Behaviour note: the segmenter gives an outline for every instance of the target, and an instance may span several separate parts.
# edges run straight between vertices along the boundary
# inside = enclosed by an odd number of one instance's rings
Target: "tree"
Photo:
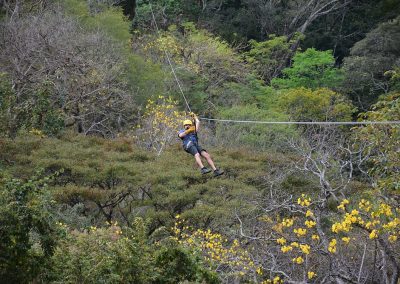
[[[374,178],[373,182],[374,186],[380,190],[384,196],[390,197],[394,196],[398,206],[400,200],[396,197],[400,192],[400,170],[398,166],[400,162],[400,156],[398,152],[399,148],[400,134],[400,126],[397,124],[392,125],[381,125],[377,126],[369,125],[363,126],[356,129],[357,140],[369,142],[369,147],[365,150],[371,153],[371,159],[374,166],[370,170],[370,175]],[[360,114],[360,119],[375,121],[400,121],[400,93],[393,93],[382,97],[377,103],[372,106],[372,110],[365,113]]]
[[[178,110],[177,106],[177,102],[170,98],[165,98],[164,96],[160,96],[156,101],[150,100],[146,106],[146,110],[141,120],[139,121],[140,125],[137,126],[136,133],[138,137],[138,142],[147,148],[147,149],[156,151],[158,157],[169,146],[170,146],[176,137],[178,128],[179,130],[182,126],[182,121],[187,117],[186,113]]]
[[[274,78],[271,83],[274,87],[284,89],[296,88],[303,87],[312,89],[321,88],[327,88],[336,89],[339,87],[343,77],[341,70],[334,67],[335,61],[331,51],[318,51],[313,48],[310,48],[303,52],[297,52],[293,58],[293,62],[291,67],[285,68],[282,72],[283,78]]]
[[[4,282],[13,283],[29,283],[34,280],[41,271],[48,268],[48,260],[53,253],[57,238],[57,230],[54,215],[51,209],[51,198],[48,191],[48,183],[52,179],[48,177],[42,178],[38,175],[33,177],[27,181],[16,179],[8,179],[0,183],[0,277]]]
[[[29,14],[16,14],[12,17],[4,19],[1,24],[1,49],[0,53],[1,71],[7,73],[14,98],[7,111],[16,117],[25,116],[27,120],[31,120],[33,107],[44,102],[42,95],[38,94],[38,90],[42,90],[50,110],[63,119],[63,126],[73,128],[79,133],[113,137],[135,119],[135,112],[137,104],[150,94],[159,93],[163,75],[154,65],[148,64],[130,52],[129,48],[130,40],[129,26],[119,9],[106,9],[93,15],[89,12],[86,3],[76,0],[69,0],[67,9],[59,5]],[[23,125],[11,129],[13,134]],[[29,128],[32,124],[26,123]]]
[[[300,138],[295,139],[291,139],[289,143],[295,152],[298,154],[299,158],[295,164],[295,168],[313,176],[319,185],[320,192],[318,196],[319,200],[320,208],[326,208],[328,201],[331,197],[338,202],[339,197],[344,197],[347,190],[357,173],[360,178],[368,178],[367,168],[367,164],[370,158],[370,154],[367,150],[371,143],[360,141],[352,141],[349,137],[349,133],[335,126],[331,127],[327,126],[315,127],[305,127]]]
[[[262,42],[258,42],[254,40],[249,41],[251,48],[249,51],[244,53],[245,59],[257,72],[266,83],[268,83],[277,76],[281,74],[282,68],[287,65],[287,60],[291,52],[290,48],[299,35],[290,40],[285,36],[280,36],[270,35],[268,40]]]
[[[262,205],[263,209],[257,217],[258,233],[249,235],[252,228],[241,226],[242,236],[255,246],[254,252],[255,262],[262,267],[264,274],[272,279],[278,276],[286,282],[304,282],[313,281],[320,282],[324,279],[330,279],[333,283],[354,282],[381,282],[389,284],[396,284],[399,278],[399,256],[397,251],[399,239],[396,233],[399,225],[398,213],[395,208],[382,201],[375,202],[361,198],[357,200],[342,199],[335,212],[328,213],[320,209],[318,200],[304,194],[293,200],[290,196],[280,200],[280,206],[270,201]],[[383,253],[375,253],[378,248]],[[385,265],[381,266],[382,261]]]
[[[369,32],[364,39],[356,43],[351,50],[350,56],[344,59],[345,80],[344,85],[345,92],[349,95],[355,104],[362,110],[367,111],[370,105],[377,101],[379,95],[390,93],[390,76],[385,76],[385,72],[398,68],[400,64],[399,60],[400,54],[400,16],[395,19],[381,24],[377,28]]]
[[[137,31],[133,46],[134,51],[156,63],[160,64],[171,74],[166,83],[166,89],[173,95],[178,96],[181,100],[181,94],[178,94],[177,84],[173,75],[167,58],[167,54],[185,92],[188,96],[188,101],[194,111],[206,113],[211,113],[215,111],[215,106],[226,103],[219,94],[232,82],[239,83],[246,83],[247,75],[250,73],[236,51],[232,48],[224,41],[205,30],[198,30],[192,22],[186,22],[179,26],[171,25],[167,31],[163,31],[158,34],[148,34]]]
[[[263,40],[272,34],[284,35],[290,38],[297,32],[304,34],[305,32],[315,20],[341,9],[349,4],[351,0],[326,0],[318,1],[312,0],[290,1],[258,0],[245,0],[239,4],[234,2],[208,1],[203,14],[214,16],[214,21],[229,22],[228,19],[240,28],[230,28],[246,37],[246,32],[258,40]],[[299,43],[298,39],[292,45],[292,50],[295,51]],[[223,29],[222,26],[218,29]]]
[[[303,88],[285,90],[279,99],[280,105],[282,105],[293,120],[298,121],[350,121],[355,110],[355,108],[347,98],[341,94],[328,89],[323,88],[314,90]]]
[[[169,284],[186,281],[191,281],[211,283],[219,283],[218,278],[200,262],[198,257],[194,256],[194,251],[187,250],[177,243],[169,241],[167,237],[159,243],[155,243],[148,236],[148,229],[144,220],[136,217],[131,227],[122,227],[114,221],[102,227],[92,226],[84,230],[74,230],[66,224],[59,222],[58,225],[65,235],[56,248],[51,260],[52,265],[48,272],[41,275],[41,279],[47,282],[66,282],[70,283],[82,281],[86,283],[162,283]]]
[[[345,7],[318,19],[313,23],[305,33],[305,38],[300,45],[303,47],[314,47],[320,50],[332,49],[338,64],[342,64],[344,57],[348,56],[351,48],[357,42],[363,39],[367,33],[376,28],[377,25],[390,19],[397,17],[400,12],[400,2],[389,0],[353,0]]]

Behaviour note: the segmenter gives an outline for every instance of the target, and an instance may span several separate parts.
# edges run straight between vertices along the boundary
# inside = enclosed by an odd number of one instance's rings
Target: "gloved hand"
[[[192,112],[190,115],[191,115],[191,116],[194,120],[198,120],[198,118],[196,114]]]
[[[185,129],[185,134],[189,134],[195,132],[196,130],[195,126],[190,126],[186,131]]]

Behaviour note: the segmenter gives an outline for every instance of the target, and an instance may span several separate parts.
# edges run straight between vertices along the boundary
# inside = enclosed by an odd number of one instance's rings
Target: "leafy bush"
[[[29,283],[34,280],[40,272],[49,268],[49,264],[48,259],[52,254],[56,244],[57,234],[57,230],[51,208],[54,204],[48,192],[48,186],[49,178],[42,178],[35,176],[27,182],[17,179],[10,179],[0,182],[0,277],[3,283]]]
[[[352,47],[350,54],[344,61],[345,80],[343,86],[345,91],[357,106],[367,111],[370,106],[377,101],[380,95],[396,90],[390,85],[390,76],[385,76],[387,71],[393,70],[400,67],[399,57],[400,55],[400,18],[398,15],[395,19],[382,23],[377,27],[369,32],[366,36]]]
[[[351,121],[355,109],[351,102],[344,96],[331,90],[324,88],[313,90],[305,88],[299,88],[293,89],[284,92],[279,99],[279,102],[284,108],[293,120],[298,121]]]
[[[335,60],[330,50],[326,51],[318,51],[313,48],[309,48],[303,52],[297,52],[293,58],[293,63],[291,67],[286,68],[282,71],[283,75],[283,78],[274,78],[271,83],[274,87],[281,89],[299,88],[302,87],[313,89],[322,88],[338,89],[343,79],[343,75],[342,71],[334,66]]]
[[[285,65],[290,56],[292,52],[291,47],[295,42],[302,37],[299,35],[295,35],[290,41],[287,36],[283,36],[269,35],[269,37],[266,41],[259,42],[252,40],[249,41],[251,48],[249,51],[244,54],[246,60],[257,72],[261,77],[268,83],[274,78],[278,76]]]
[[[285,148],[286,140],[290,137],[297,134],[291,126],[281,125],[256,124],[252,123],[228,123],[218,122],[216,126],[216,140],[227,147],[247,147],[259,150],[269,149],[273,150],[279,149],[283,150]],[[267,109],[261,109],[253,105],[247,106],[238,106],[227,109],[223,109],[219,112],[219,116],[225,119],[259,121],[283,121],[287,120],[287,117],[279,111],[274,110],[273,108]]]
[[[51,283],[75,283],[81,281],[85,283],[174,283],[182,281],[206,281],[206,283],[218,283],[218,279],[215,274],[203,267],[198,258],[193,256],[193,252],[182,248],[174,242],[166,242],[162,245],[151,243],[147,237],[146,226],[142,219],[136,218],[131,228],[121,228],[116,223],[112,223],[105,227],[99,228],[92,226],[88,230],[78,231],[71,231],[66,224],[58,223],[67,235],[58,245],[51,260],[52,268],[48,274],[42,276]]]

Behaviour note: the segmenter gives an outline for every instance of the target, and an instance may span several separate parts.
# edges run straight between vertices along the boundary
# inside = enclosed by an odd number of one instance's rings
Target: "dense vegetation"
[[[191,116],[171,69],[171,63],[192,111],[201,117],[269,121],[400,121],[400,2],[393,0],[312,0],[282,1],[240,0],[167,1],[63,0],[2,0],[0,4],[0,283],[398,283],[400,276],[400,124],[390,124],[346,126],[340,125],[275,125],[228,123],[203,120],[199,140],[226,174],[220,177],[201,176],[192,157],[182,150],[176,134],[183,120]]]

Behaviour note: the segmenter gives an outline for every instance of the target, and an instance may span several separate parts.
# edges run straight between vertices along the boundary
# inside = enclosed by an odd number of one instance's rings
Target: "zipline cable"
[[[343,121],[345,122],[337,121],[332,122],[330,121],[317,121],[313,122],[313,121],[308,122],[304,121],[266,121],[244,120],[238,120],[220,119],[200,117],[199,120],[213,121],[229,123],[241,123],[264,124],[279,124],[283,125],[287,124],[304,125],[372,125],[376,124],[381,125],[396,124],[400,124],[400,121],[371,121],[355,122]]]
[[[313,122],[297,121],[268,121],[246,120],[239,120],[219,119],[213,118],[199,117],[200,120],[212,121],[228,123],[242,123],[263,124],[267,124],[274,125],[272,124],[289,125],[385,125],[400,124],[400,121],[367,121],[359,122],[347,121],[343,122],[339,121],[317,121]],[[192,112],[191,108],[185,95],[172,63],[169,54],[164,47],[164,52],[173,74],[181,94],[186,104],[188,111]],[[155,17],[152,6],[151,0],[149,0],[149,4],[152,17],[156,30],[157,34],[160,35],[159,29]]]
[[[166,56],[168,62],[171,68],[173,74],[183,98],[190,113],[192,111],[182,89],[181,85],[177,76],[174,68],[171,62],[170,57],[166,49],[164,47],[164,52]],[[153,21],[158,35],[160,35],[160,33],[158,27],[153,10],[151,2],[151,0],[149,0],[150,9],[152,14]]]

